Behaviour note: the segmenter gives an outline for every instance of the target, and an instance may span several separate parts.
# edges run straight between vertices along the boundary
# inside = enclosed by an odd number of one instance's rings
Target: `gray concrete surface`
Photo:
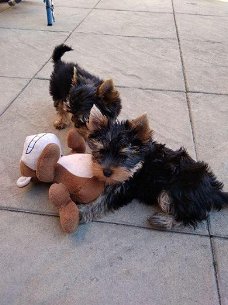
[[[64,42],[73,46],[74,51],[65,54],[64,59],[76,61],[90,71],[104,78],[113,78],[120,91],[123,102],[122,118],[132,118],[146,111],[157,140],[175,148],[184,145],[195,159],[208,161],[228,192],[228,72],[227,64],[228,44],[228,3],[212,0],[162,0],[77,0],[55,1],[56,23],[51,27],[46,26],[45,8],[41,0],[23,1],[11,9],[4,3],[0,3],[0,174],[0,270],[0,305],[42,304],[117,305],[135,304],[152,305],[228,305],[227,284],[228,280],[227,255],[228,233],[228,209],[212,213],[209,220],[200,224],[197,229],[181,228],[175,231],[161,232],[150,229],[146,220],[154,211],[134,201],[129,205],[91,224],[82,225],[74,235],[66,235],[61,230],[56,210],[49,204],[47,197],[48,185],[31,185],[24,189],[17,189],[15,182],[19,175],[18,166],[25,136],[31,134],[50,131],[56,133],[64,144],[66,131],[56,131],[52,124],[55,114],[48,91],[49,79],[52,68],[50,57],[55,45]]]

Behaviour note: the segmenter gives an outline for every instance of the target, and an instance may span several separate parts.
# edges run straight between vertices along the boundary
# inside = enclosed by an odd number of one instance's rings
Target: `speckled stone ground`
[[[14,7],[8,7],[6,3],[0,3],[0,156],[0,270],[0,305],[40,304],[51,305],[108,305],[142,304],[147,305],[228,305],[228,208],[218,213],[213,212],[208,221],[200,224],[196,230],[184,228],[174,232],[161,232],[152,230],[145,221],[152,212],[151,208],[141,205],[136,201],[99,221],[80,226],[78,232],[72,235],[65,235],[61,230],[56,211],[49,203],[47,197],[48,187],[44,185],[30,186],[24,189],[17,189],[15,182],[19,175],[18,165],[25,135],[48,131],[56,133],[64,143],[66,131],[56,131],[52,124],[55,114],[48,91],[49,78],[52,68],[50,57],[55,45],[65,42],[75,49],[64,55],[64,60],[75,60],[90,71],[104,78],[113,78],[120,91],[123,102],[122,118],[132,118],[146,111],[154,131],[156,139],[174,148],[184,145],[195,159],[207,161],[228,190],[228,3],[212,0],[75,0],[55,1],[56,23],[51,27],[46,26],[46,16],[45,7],[41,0],[23,1]]]

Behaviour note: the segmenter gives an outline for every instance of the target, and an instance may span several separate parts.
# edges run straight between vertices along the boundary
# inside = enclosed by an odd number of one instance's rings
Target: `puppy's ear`
[[[75,86],[77,83],[77,70],[75,66],[73,68],[73,73],[71,83],[72,86]]]
[[[111,112],[112,112],[113,116],[116,117],[118,116],[121,110],[121,101],[118,90],[116,90],[112,79],[108,79],[110,80],[105,80],[97,89],[97,96],[103,99],[103,105],[108,113]]]
[[[152,135],[153,131],[150,128],[147,116],[148,115],[144,114],[130,121],[129,122],[131,129],[133,129],[139,139],[144,143],[145,143],[151,140]]]
[[[90,111],[89,122],[87,124],[87,128],[88,128],[90,132],[92,132],[102,128],[103,127],[107,126],[108,122],[107,116],[106,118],[94,104]]]
[[[97,89],[97,95],[100,97],[104,97],[110,94],[115,90],[114,88],[114,84],[112,79],[108,79],[110,80],[105,80]]]

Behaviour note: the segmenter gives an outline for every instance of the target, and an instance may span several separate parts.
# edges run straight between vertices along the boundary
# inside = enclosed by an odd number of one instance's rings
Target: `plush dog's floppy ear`
[[[88,128],[90,132],[92,132],[96,130],[101,129],[103,127],[107,126],[108,122],[108,118],[103,115],[102,114],[98,108],[94,105],[91,109],[89,118],[89,122],[87,124],[87,128]]]
[[[54,174],[56,164],[60,157],[61,152],[60,151],[60,147],[56,144],[52,143],[50,144],[49,144],[45,147],[37,161],[37,165],[36,174],[38,179],[43,182],[52,182],[54,178]]]
[[[129,122],[130,126],[135,132],[138,138],[144,143],[145,143],[151,140],[152,134],[153,132],[150,128],[147,116],[148,115],[144,114],[130,121]]]
[[[77,70],[75,66],[73,68],[73,74],[71,82],[71,85],[74,86],[77,84]]]

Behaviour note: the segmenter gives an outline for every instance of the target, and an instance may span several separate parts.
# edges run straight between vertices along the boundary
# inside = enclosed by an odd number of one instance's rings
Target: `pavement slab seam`
[[[175,13],[174,3],[173,0],[172,0],[173,12],[176,29],[177,37],[180,51],[181,61],[183,69],[183,74],[185,83],[186,93],[186,98],[188,106],[190,123],[191,124],[192,132],[193,139],[196,156],[197,160],[198,158],[196,143],[196,139],[194,125],[192,116],[191,105],[190,100],[188,94],[189,90],[186,73],[185,69],[183,56],[182,52],[180,39],[178,29]],[[221,305],[221,299],[219,283],[218,278],[218,273],[216,260],[215,251],[213,243],[213,238],[211,234],[210,227],[210,220],[208,217],[207,222],[207,228],[209,235],[210,244],[212,260],[213,264],[214,275],[216,284],[218,300],[220,305]]]
[[[109,226],[105,224],[91,224],[88,228],[84,226],[79,230],[79,234],[68,236],[61,232],[57,218],[53,221],[47,218],[18,215],[13,215],[9,217],[3,213],[1,221],[6,231],[10,225],[15,224],[15,231],[11,230],[10,235],[2,236],[3,243],[7,245],[2,266],[3,297],[1,301],[1,305],[12,304],[45,304],[49,305],[56,304],[86,304],[90,305],[103,304],[117,305],[122,304],[150,304],[163,305],[170,304],[174,305],[181,304],[190,305],[197,304],[218,305],[217,295],[214,291],[215,287],[209,249],[209,242],[207,238],[166,235],[156,232],[152,236],[149,232],[144,232],[135,228],[123,230],[119,227]],[[145,293],[150,293],[146,297],[142,299]],[[108,280],[114,274],[113,281]],[[120,283],[116,290],[116,283]],[[84,291],[85,286],[90,288]],[[168,291],[164,296],[163,291]],[[149,256],[149,260],[144,259]],[[131,296],[136,291],[136,295]],[[110,281],[111,285],[107,285]]]
[[[177,23],[175,12],[175,9],[173,0],[172,1],[173,15],[176,31],[180,55],[180,57],[182,68],[183,75],[185,87],[186,98],[188,110],[189,118],[191,127],[191,131],[193,140],[194,148],[195,152],[196,160],[198,160],[198,157],[196,145],[196,138],[194,130],[193,118],[192,117],[191,106],[188,94],[189,88],[187,80],[186,72],[184,62],[181,46],[179,33]]]
[[[139,87],[133,86],[135,87],[120,85],[116,85],[117,88],[123,88],[132,89],[136,89],[148,91],[152,91],[165,92],[172,92],[185,93],[185,91],[183,90],[168,89],[154,88]]]
[[[157,11],[153,11],[139,10],[135,10],[121,9],[117,9],[101,8],[94,8],[95,10],[106,11],[113,11],[128,12],[135,12],[153,14],[167,14],[172,15],[172,12]]]
[[[29,80],[28,80],[27,84],[23,87],[22,88],[18,93],[9,103],[3,110],[4,111],[0,112],[0,119],[1,117],[8,109],[20,95],[28,86],[31,82],[32,79],[31,79]]]
[[[101,220],[94,220],[93,223],[121,226],[129,227],[132,228],[136,228],[146,230],[162,232],[167,233],[171,233],[185,235],[191,235],[195,236],[210,237],[206,234],[200,233],[184,232],[182,231],[168,230],[156,229],[128,223],[124,222],[105,221]],[[0,207],[0,211],[3,211],[15,213],[21,213],[35,215],[40,216],[55,217],[59,217],[58,213],[44,212],[32,210],[20,209],[8,207]],[[80,226],[83,225],[87,225],[86,223],[84,224],[80,224]]]
[[[156,88],[152,88],[142,87],[132,86],[116,85],[117,88],[121,88],[136,89],[148,91],[166,92],[172,92],[185,93],[187,92],[184,90],[166,89]],[[225,93],[210,92],[200,91],[194,91],[190,90],[186,93],[201,94],[210,95],[227,96],[228,96],[228,92],[227,94]],[[49,78],[41,77],[35,77],[35,79],[40,80],[50,80]],[[2,77],[6,77],[6,76],[2,76],[0,74],[0,78]],[[7,77],[7,78],[11,78],[11,77],[7,76]],[[21,77],[23,79],[27,79],[22,77]],[[16,78],[17,77],[13,77],[12,78]]]
[[[219,282],[218,277],[218,271],[217,260],[215,250],[214,240],[213,237],[209,236],[210,242],[211,251],[213,263],[214,272],[216,283],[218,297],[219,303],[219,305],[222,305],[221,298]],[[207,224],[208,222],[208,229],[210,233],[210,223],[208,219]]]
[[[93,7],[94,8],[88,7],[83,7],[71,5],[72,6],[65,5],[61,5],[55,4],[55,7],[62,8],[68,8],[83,9],[95,9],[95,7]],[[97,2],[99,3],[101,1]],[[96,7],[97,4],[95,5]]]
[[[223,93],[211,92],[197,91],[190,90],[189,92],[188,90],[188,93],[199,94],[215,95],[222,96],[228,96],[228,94],[227,93]]]
[[[141,12],[151,14],[172,14],[172,12],[155,11],[151,11],[135,10],[119,9],[100,8],[95,8],[93,9],[100,10],[105,10],[118,11],[135,12]],[[180,12],[176,12],[177,15],[194,15],[198,16],[215,17],[227,17],[227,15],[223,15],[209,14],[196,13]]]
[[[141,13],[156,14],[168,14],[172,15],[172,12],[154,11],[139,10],[135,10],[121,9],[115,9],[103,8],[95,7],[92,9],[102,11],[112,11],[129,12],[137,12]],[[72,8],[85,8],[83,7],[76,7],[72,6]],[[66,7],[64,6],[60,5],[57,7]]]
[[[12,30],[25,31],[43,32],[48,32],[57,33],[55,32],[62,33],[68,33],[71,31],[67,31],[59,30],[57,31],[49,29],[47,30],[38,29],[24,28],[7,27],[6,27],[0,26],[0,29]]]
[[[165,92],[170,92],[181,93],[185,93],[185,91],[183,90],[168,89],[152,88],[141,87],[131,86],[117,85],[114,87],[118,88],[135,89],[143,90],[148,91]],[[48,81],[50,80],[49,78],[41,77],[35,77],[35,79],[40,80],[44,80]],[[3,75],[2,77],[4,77]],[[209,92],[208,94],[210,94]]]
[[[198,38],[186,38],[182,37],[181,40],[185,42],[189,42],[202,43],[206,43],[217,44],[222,45],[222,42],[221,41],[211,40],[205,40],[207,39],[203,40]]]
[[[101,220],[96,220],[92,222],[99,223],[101,223],[108,224],[124,226],[128,227],[137,228],[143,229],[151,231],[156,231],[160,232],[169,233],[185,235],[198,236],[205,237],[209,237],[209,235],[207,234],[202,233],[198,233],[183,231],[172,230],[166,229],[168,230],[158,229],[153,228],[137,225],[124,222],[105,221]]]
[[[228,236],[222,236],[215,234],[207,234],[195,232],[194,231],[190,232],[186,231],[168,230],[156,229],[148,227],[132,224],[123,221],[119,222],[112,221],[96,220],[95,220],[91,222],[97,223],[106,224],[129,227],[142,229],[145,230],[156,231],[160,232],[178,234],[183,235],[200,236],[204,237],[217,238],[225,240],[228,240]],[[45,212],[34,210],[30,210],[21,208],[5,207],[1,207],[0,205],[0,211],[3,211],[17,213],[21,213],[34,215],[52,217],[59,217],[58,213],[52,212]],[[88,225],[86,224],[82,224],[79,226],[84,225]]]
[[[213,234],[210,236],[214,239],[217,238],[215,239],[226,240],[227,241],[228,240],[228,236],[224,236],[217,234]]]
[[[0,75],[0,78],[13,79],[22,79],[27,80],[31,79],[27,77],[23,77],[17,76],[19,77],[15,76],[8,76]]]
[[[176,39],[177,38],[165,37],[158,37],[144,36],[130,35],[103,33],[91,32],[87,31],[87,32],[80,31],[75,32],[78,34],[90,34],[100,36],[122,37],[134,38],[138,38],[152,40],[170,40],[175,41]],[[43,32],[47,32],[56,33],[56,32],[61,33],[70,33],[71,36],[72,32],[72,31],[67,30],[69,31],[57,30],[59,31],[51,30],[36,29],[26,28],[22,28],[8,27],[0,26],[0,29],[10,30],[25,31]],[[194,39],[182,38],[182,41],[195,42],[202,42],[202,40],[200,39]],[[222,44],[220,41],[210,40],[204,40],[203,42],[205,43]],[[83,19],[73,31],[74,32],[77,28],[84,20],[84,19]],[[86,19],[89,14],[85,17],[85,20]]]
[[[135,38],[139,39],[137,38],[152,40],[174,40],[175,42],[176,38],[160,37],[153,37],[145,36],[129,35],[113,34],[105,33],[89,32],[78,31],[75,33],[80,34],[90,34],[100,36],[100,35],[105,36],[120,37]]]
[[[99,5],[99,3],[103,0],[98,0],[96,4],[92,7],[92,10],[96,9],[97,5]]]
[[[217,17],[215,18],[227,17],[227,15],[220,15],[208,14],[192,13],[180,12],[176,12],[176,15],[187,15],[200,16],[205,17],[203,16],[208,17]]]
[[[125,9],[107,8],[103,8],[95,7],[92,9],[97,10],[113,11],[134,12],[139,12],[151,14],[172,14],[172,12],[159,11],[155,11],[137,10]],[[200,16],[217,17],[226,17],[227,15],[206,14],[200,13],[181,12],[176,12],[177,15],[193,15]],[[90,7],[69,6],[59,5],[54,5],[57,7],[66,7],[82,9],[89,9]]]
[[[53,212],[54,213],[50,212],[44,212],[36,210],[31,210],[20,208],[15,208],[9,207],[5,206],[7,207],[0,207],[0,211],[5,211],[9,212],[22,213],[34,215],[46,216],[51,217],[59,217],[59,215],[58,214]]]
[[[119,85],[115,86],[119,88],[137,89],[148,91],[168,92],[173,92],[186,93],[186,92],[187,91],[183,90],[168,89],[154,88],[138,87],[134,86],[134,87]],[[227,96],[228,96],[228,93],[220,93],[212,92],[196,91],[188,90],[187,93],[200,94],[210,95]],[[44,80],[49,80],[45,78],[44,78]],[[37,79],[39,79],[38,77]]]
[[[217,261],[215,252],[215,248],[213,240],[214,236],[211,235],[211,228],[210,217],[208,217],[207,220],[207,228],[209,233],[210,245],[212,258],[214,273],[216,284],[218,297],[219,303],[219,305],[222,305],[221,301],[221,297],[219,284],[218,277],[218,272]]]

